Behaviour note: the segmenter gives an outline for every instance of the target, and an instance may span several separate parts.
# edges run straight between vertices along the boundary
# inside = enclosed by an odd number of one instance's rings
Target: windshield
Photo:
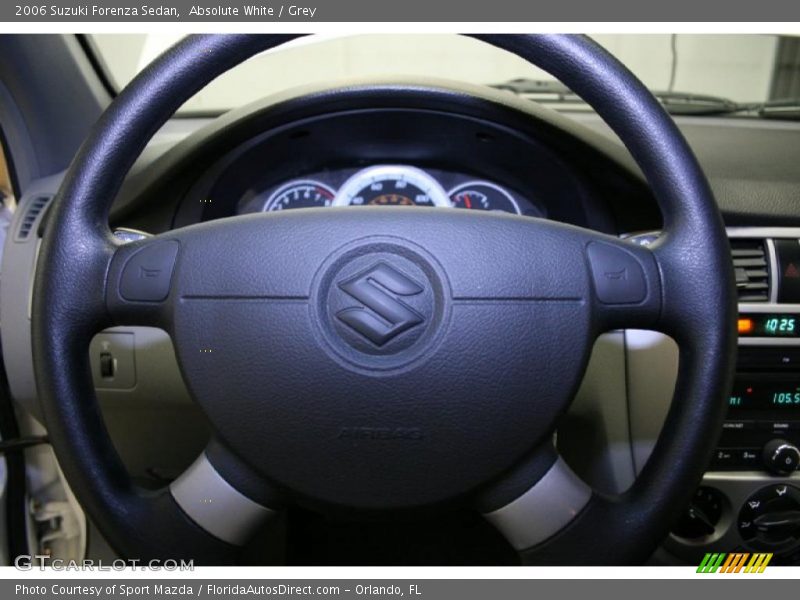
[[[257,56],[227,73],[196,95],[183,107],[182,112],[221,112],[282,90],[305,84],[374,76],[412,75],[454,79],[472,83],[500,86],[514,93],[526,93],[532,84],[541,85],[554,78],[519,58],[478,41],[455,35],[399,35],[311,36]],[[668,94],[700,95],[725,101],[723,112],[737,112],[739,106],[796,98],[800,93],[800,38],[768,35],[701,35],[697,34],[653,35],[620,34],[592,36],[624,63],[653,91]],[[182,36],[146,34],[135,35],[103,34],[88,37],[111,84],[119,90],[151,61]],[[574,109],[577,102],[556,95],[554,105]],[[506,85],[522,79],[523,85]]]

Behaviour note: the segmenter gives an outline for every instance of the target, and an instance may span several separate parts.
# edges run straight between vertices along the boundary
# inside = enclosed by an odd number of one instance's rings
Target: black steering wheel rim
[[[664,216],[664,234],[653,250],[658,327],[676,340],[682,352],[674,402],[653,454],[631,489],[617,498],[594,495],[571,522],[540,545],[519,548],[524,562],[562,564],[631,563],[645,559],[667,532],[670,520],[700,479],[724,415],[724,396],[732,374],[735,306],[732,269],[723,224],[702,171],[674,123],[648,91],[630,72],[593,42],[581,36],[480,35],[476,37],[518,55],[547,70],[586,100],[622,139],[648,179]],[[158,128],[192,95],[216,77],[252,55],[295,37],[278,35],[252,36],[190,36],[149,66],[115,100],[92,131],[69,170],[54,203],[38,260],[32,314],[34,357],[38,388],[49,434],[67,478],[89,515],[124,557],[191,557],[202,563],[223,564],[235,561],[236,547],[208,533],[188,516],[168,490],[147,493],[133,486],[107,434],[93,392],[86,351],[91,335],[116,322],[106,294],[94,285],[117,277],[113,261],[120,249],[107,226],[110,205],[133,162]]]

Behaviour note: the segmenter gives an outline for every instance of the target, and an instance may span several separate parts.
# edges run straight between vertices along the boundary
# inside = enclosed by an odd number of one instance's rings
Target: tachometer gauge
[[[382,165],[364,169],[351,176],[341,187],[333,203],[334,206],[364,206],[368,205],[379,206],[431,206],[450,207],[450,202],[445,191],[437,181],[419,168],[401,165]]]
[[[516,201],[509,192],[497,185],[484,181],[473,181],[460,184],[450,191],[449,197],[454,207],[467,209],[506,212],[516,214],[522,214]]]
[[[331,188],[319,182],[312,180],[294,180],[280,187],[271,194],[265,203],[262,210],[266,212],[300,208],[325,207],[330,206],[336,193]]]

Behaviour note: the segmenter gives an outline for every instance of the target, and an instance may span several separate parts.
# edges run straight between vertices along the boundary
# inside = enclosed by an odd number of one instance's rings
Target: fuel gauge
[[[508,191],[498,185],[484,181],[472,181],[458,185],[450,191],[449,195],[452,205],[457,208],[476,210],[498,211],[516,214],[522,214],[516,201]]]

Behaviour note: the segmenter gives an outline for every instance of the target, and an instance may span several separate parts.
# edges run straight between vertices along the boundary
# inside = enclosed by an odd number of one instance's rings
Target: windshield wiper
[[[716,115],[736,113],[745,110],[745,106],[723,97],[708,95],[669,91],[652,90],[653,94],[670,114],[677,115]]]
[[[744,105],[725,98],[709,95],[670,91],[650,90],[670,114],[679,115],[712,115],[729,114],[749,110],[752,105]],[[540,80],[521,78],[490,86],[495,88],[509,91],[544,104],[559,104],[572,103],[585,105],[584,101],[576,94],[560,82],[552,80]]]
[[[517,95],[522,96],[540,103],[575,103],[586,104],[581,98],[560,82],[555,80],[539,80],[524,78],[517,78],[498,84],[490,85],[490,87],[511,92]]]
[[[538,80],[526,78],[519,78],[500,83],[489,86],[498,89],[510,91],[520,95],[542,95],[561,98],[572,98],[579,99],[579,97],[562,83],[556,80]]]
[[[800,119],[800,98],[790,98],[792,99],[775,100],[769,101],[755,106],[754,110],[758,116],[763,118],[796,120]]]
[[[667,112],[673,115],[688,115],[703,116],[739,114],[755,116],[768,119],[800,120],[800,98],[741,103],[720,96],[671,91],[650,90],[652,94],[659,100]],[[519,78],[490,86],[545,104],[571,105],[582,107],[588,106],[579,96],[559,81]]]

